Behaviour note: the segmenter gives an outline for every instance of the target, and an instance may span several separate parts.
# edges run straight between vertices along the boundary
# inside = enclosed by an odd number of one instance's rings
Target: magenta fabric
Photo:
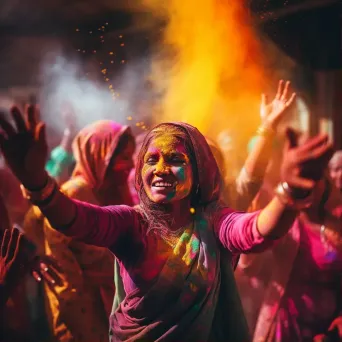
[[[249,340],[247,329],[233,276],[232,256],[242,252],[251,252],[268,247],[269,243],[259,235],[256,224],[258,213],[248,214],[234,212],[227,208],[222,208],[218,202],[220,198],[221,178],[216,162],[204,137],[195,127],[180,123],[171,123],[185,130],[193,147],[199,181],[199,195],[193,229],[184,231],[177,248],[173,249],[169,246],[156,234],[147,232],[147,223],[142,209],[123,206],[99,207],[77,202],[77,216],[74,224],[63,232],[68,235],[87,243],[109,248],[118,259],[126,297],[111,317],[111,341],[192,341],[196,342],[207,341],[223,342],[229,340],[236,342],[244,342]],[[140,172],[136,173],[136,187],[139,193],[142,185]],[[137,163],[137,171],[142,169],[143,152],[140,152]],[[149,133],[143,142],[143,148],[149,139]],[[227,250],[228,256],[223,249]]]
[[[341,310],[341,285],[342,263],[342,254],[333,249],[329,250],[322,244],[319,232],[315,232],[304,225],[300,224],[300,244],[298,252],[286,290],[277,314],[274,341],[311,341],[315,335],[326,332],[333,320],[337,317]]]
[[[127,206],[100,207],[78,202],[77,207],[78,214],[75,223],[64,233],[77,239],[97,246],[108,247],[119,259],[121,273],[127,298],[120,306],[119,319],[116,314],[112,321],[112,327],[118,327],[126,319],[131,322],[131,313],[144,298],[144,308],[150,310],[154,307],[163,308],[169,312],[175,302],[176,291],[184,288],[183,281],[176,281],[166,284],[162,282],[172,278],[160,276],[167,272],[162,271],[172,261],[177,272],[172,275],[182,276],[186,271],[174,258],[170,258],[170,254],[154,235],[147,235],[140,223],[141,216],[135,209]],[[238,213],[226,208],[217,214],[214,229],[216,237],[232,253],[250,252],[268,247],[269,243],[263,239],[256,228],[257,213],[250,214]],[[134,318],[134,330],[128,334],[136,337],[132,339],[121,337],[112,341],[137,341],[142,335],[141,322],[143,327],[147,326],[145,314],[140,311],[140,316]],[[156,319],[157,313],[153,312],[155,327],[159,328],[153,331],[161,336],[160,331],[172,332],[175,328],[182,329],[176,322],[172,323],[176,326],[156,326],[163,321],[169,322],[168,317],[161,314],[160,319]],[[150,301],[145,302],[144,294],[151,291],[151,286],[157,286],[158,296]],[[203,334],[197,329],[196,338],[189,337],[188,341],[201,341],[196,339]],[[191,325],[183,329],[181,337],[187,331],[192,332]],[[207,328],[203,336],[208,335],[208,326],[204,323],[203,328]],[[214,270],[218,267],[217,260],[210,269]],[[207,300],[211,300],[214,308],[215,303],[209,295]],[[177,317],[181,317],[181,312],[177,311]],[[193,282],[198,285],[198,278]],[[165,292],[159,293],[162,288]],[[206,337],[203,341],[207,341]]]

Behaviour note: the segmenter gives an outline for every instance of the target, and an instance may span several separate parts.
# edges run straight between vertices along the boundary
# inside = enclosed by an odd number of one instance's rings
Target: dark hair
[[[191,203],[192,207],[196,207],[198,204],[198,198],[200,198],[200,190],[199,181],[196,158],[195,157],[195,152],[190,138],[186,130],[179,126],[171,124],[162,124],[157,127],[148,133],[144,140],[139,153],[137,161],[136,180],[136,189],[137,189],[141,205],[140,206],[143,212],[149,227],[149,229],[158,228],[165,228],[169,226],[170,219],[173,219],[169,217],[170,209],[169,211],[170,205],[166,204],[159,204],[150,200],[145,191],[143,184],[141,172],[142,166],[144,162],[144,157],[153,138],[154,139],[161,136],[171,136],[182,142],[188,155],[192,169],[193,179],[193,185],[190,196]]]

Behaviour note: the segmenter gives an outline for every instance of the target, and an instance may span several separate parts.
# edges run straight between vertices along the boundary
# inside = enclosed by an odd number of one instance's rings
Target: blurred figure
[[[20,189],[20,184],[11,171],[7,167],[4,163],[0,162],[0,195],[2,198],[8,214],[9,224],[17,224],[21,225],[24,219],[25,215],[28,210],[30,206],[28,201],[24,198]]]
[[[130,176],[129,174],[129,179],[128,181],[130,190],[134,204],[137,205],[139,202],[139,198],[135,188],[135,166],[131,171]],[[134,166],[136,163],[137,157],[139,153],[141,147],[145,137],[147,133],[145,132],[143,132],[138,135],[135,140],[136,142],[136,148],[135,152],[133,156]]]
[[[245,161],[243,167],[235,179],[228,179],[228,173],[231,177],[232,170],[228,170],[225,162],[230,165],[231,157],[231,139],[225,130],[220,135],[219,146],[209,138],[206,139],[213,153],[220,170],[224,183],[223,199],[232,208],[243,211],[247,209],[258,192],[261,186],[271,158],[274,144],[280,122],[286,117],[289,111],[293,106],[296,93],[289,94],[290,86],[290,81],[285,82],[281,80],[278,84],[278,88],[275,96],[273,100],[269,102],[266,95],[262,94],[260,109],[261,124],[257,130],[257,134],[253,140],[253,144]],[[289,100],[285,101],[286,97]]]
[[[52,228],[37,207],[33,207],[26,219],[25,230],[40,248],[45,255],[55,258],[59,264],[62,272],[58,274],[63,283],[45,287],[50,313],[50,322],[53,334],[57,341],[90,341],[99,342],[108,340],[109,318],[114,295],[114,255],[108,250],[74,241]],[[73,198],[90,203],[103,206],[117,204],[133,205],[128,185],[128,177],[133,165],[132,159],[135,147],[135,143],[129,128],[110,121],[98,121],[82,129],[75,138],[73,144],[73,153],[76,163],[72,177],[61,188],[64,193]]]
[[[330,161],[329,166],[329,170],[331,179],[332,179],[337,189],[342,193],[342,150],[340,150],[336,152],[335,153]]]
[[[75,165],[74,158],[72,152],[72,142],[74,137],[76,133],[76,116],[73,110],[70,106],[66,106],[62,111],[62,118],[65,123],[65,127],[62,139],[59,145],[52,150],[50,154],[50,157],[46,165],[46,169],[51,176],[54,177],[59,184],[63,184],[65,182],[69,179]]]
[[[328,180],[324,179],[317,184],[311,196],[311,203],[307,208],[302,207],[299,215],[288,234],[273,246],[272,250],[260,255],[243,256],[238,267],[238,271],[250,279],[250,289],[246,286],[240,289],[250,327],[255,328],[253,341],[314,341],[341,341],[342,335],[338,335],[338,330],[342,330],[341,320],[339,316],[342,311],[341,297],[342,267],[342,201],[336,206],[335,188],[331,186]],[[328,338],[319,340],[318,336]],[[255,301],[251,305],[248,301]]]

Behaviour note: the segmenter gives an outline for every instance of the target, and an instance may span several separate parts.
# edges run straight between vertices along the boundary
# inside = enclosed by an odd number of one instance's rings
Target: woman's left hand
[[[264,94],[262,94],[260,109],[260,114],[262,122],[266,124],[273,129],[276,130],[278,124],[287,112],[294,102],[296,95],[295,93],[289,94],[290,81],[285,82],[281,79],[278,84],[278,89],[275,97],[272,102],[268,102],[267,96]]]
[[[333,153],[333,148],[326,135],[318,135],[307,140],[302,145],[298,146],[296,133],[288,128],[287,135],[287,140],[285,146],[283,159],[281,167],[281,181],[287,183],[292,188],[307,191],[311,191],[318,180],[322,178],[324,170],[326,169],[328,162]]]

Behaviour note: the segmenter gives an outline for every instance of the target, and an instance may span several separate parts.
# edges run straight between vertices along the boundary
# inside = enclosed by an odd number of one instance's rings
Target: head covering
[[[219,146],[215,141],[208,137],[205,137],[208,144],[213,154],[217,164],[220,172],[223,178],[225,177],[226,169],[225,165],[225,161],[224,156],[220,147]]]
[[[194,213],[194,225],[185,229],[155,280],[148,289],[138,288],[124,296],[123,292],[114,305],[114,311],[110,319],[110,341],[218,341],[230,341],[243,342],[248,340],[248,333],[231,266],[231,256],[227,256],[222,252],[213,228],[214,222],[212,218],[211,204],[216,204],[220,200],[221,177],[215,159],[205,138],[195,127],[184,123],[169,123],[159,125],[149,132],[145,139],[138,157],[137,164],[136,187],[139,193],[143,186],[141,174],[144,156],[151,137],[163,130],[167,135],[172,125],[184,131],[187,147],[190,151],[193,173],[197,175],[199,188],[198,198],[197,202],[202,208]]]
[[[175,122],[173,123],[164,123],[156,126],[146,135],[137,159],[136,170],[142,170],[144,158],[144,155],[153,132],[159,128],[165,128],[165,134],[167,134],[167,125],[174,126],[181,128],[186,134],[189,139],[189,143],[193,151],[195,159],[195,165],[193,167],[197,169],[199,184],[199,195],[200,197],[198,202],[202,205],[206,205],[219,200],[222,181],[218,167],[212,152],[204,136],[200,133],[198,129],[186,123]],[[141,187],[143,186],[141,172],[136,172],[136,181],[135,185],[138,193],[140,193]]]
[[[107,169],[110,162],[121,137],[125,133],[130,131],[128,126],[124,126],[109,120],[101,120],[87,126],[80,131],[75,138],[72,145],[73,152],[76,164],[72,177],[82,176],[85,180],[92,188],[96,189],[100,188],[104,180]]]

